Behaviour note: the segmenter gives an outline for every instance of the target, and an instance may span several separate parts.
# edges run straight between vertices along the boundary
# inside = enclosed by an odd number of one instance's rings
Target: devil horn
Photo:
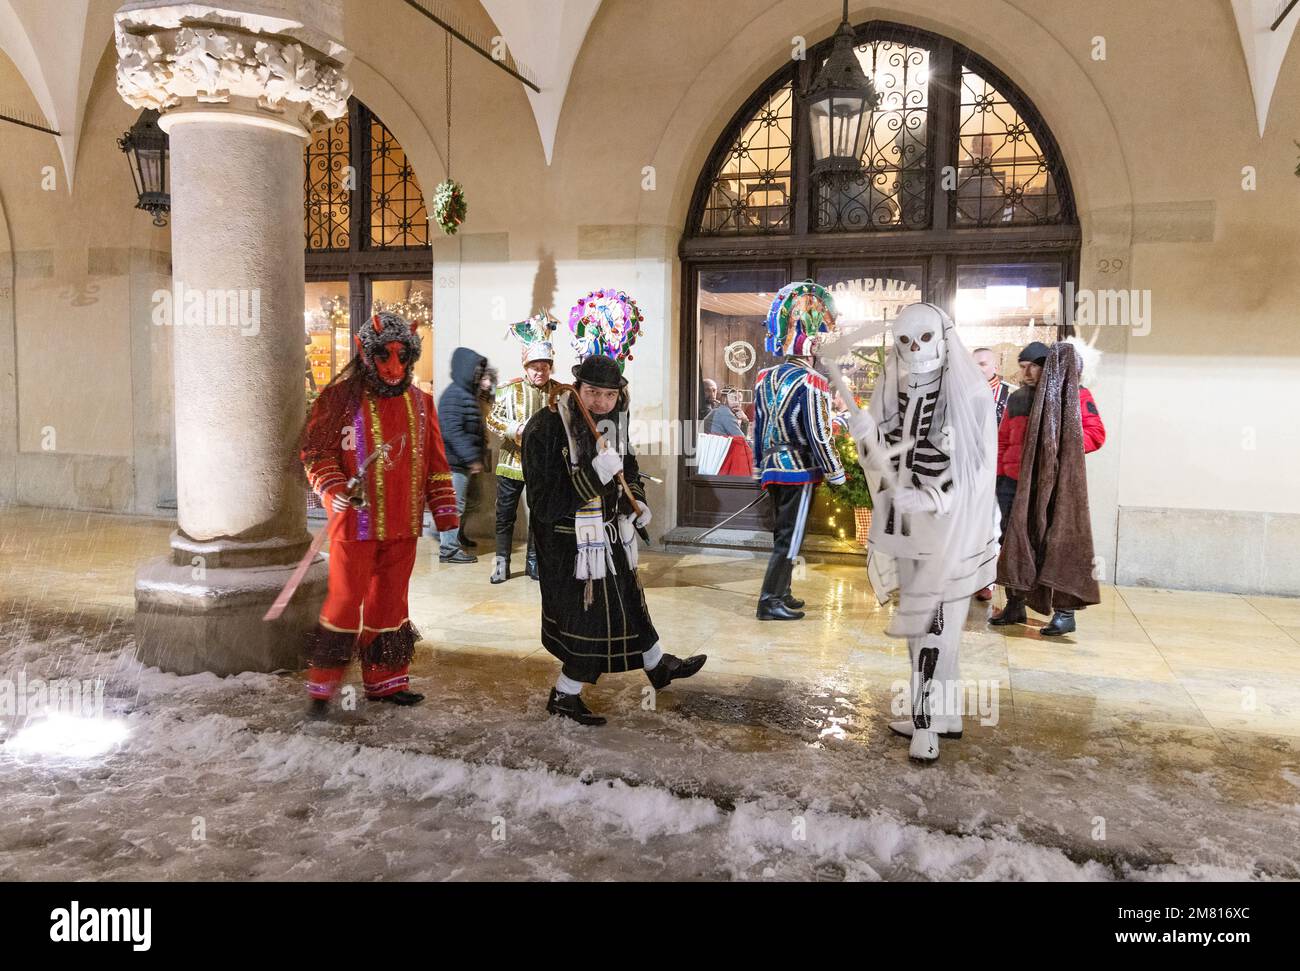
[[[372,324],[373,328],[376,333],[381,333],[383,329],[379,314],[375,314],[372,318]]]

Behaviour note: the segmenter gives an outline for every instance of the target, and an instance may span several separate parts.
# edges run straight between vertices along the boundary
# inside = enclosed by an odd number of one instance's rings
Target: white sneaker
[[[961,739],[963,729],[961,716],[953,715],[951,716],[934,716],[931,720],[932,729],[938,733],[939,737],[951,739]],[[914,729],[913,720],[907,720],[891,722],[889,726],[890,730],[898,735],[909,738],[913,736]]]
[[[913,734],[909,752],[910,760],[921,762],[932,762],[937,760],[939,755],[938,733],[934,730],[922,729],[916,729]]]

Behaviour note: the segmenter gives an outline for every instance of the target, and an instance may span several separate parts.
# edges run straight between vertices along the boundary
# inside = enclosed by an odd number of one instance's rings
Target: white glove
[[[855,440],[860,443],[865,442],[872,446],[878,442],[877,423],[868,410],[864,408],[850,415],[849,423],[850,433]]]
[[[352,508],[347,493],[342,489],[337,489],[330,494],[330,509],[336,513],[342,513]]]
[[[634,525],[638,528],[644,528],[652,521],[652,514],[648,504],[642,502],[638,504],[638,513],[634,519]]]
[[[619,473],[623,471],[623,457],[611,447],[607,447],[598,453],[592,461],[592,467],[597,474],[602,484],[608,484]]]
[[[904,486],[895,496],[893,500],[893,508],[901,514],[908,514],[921,512],[932,513],[938,510],[933,496],[924,490]]]

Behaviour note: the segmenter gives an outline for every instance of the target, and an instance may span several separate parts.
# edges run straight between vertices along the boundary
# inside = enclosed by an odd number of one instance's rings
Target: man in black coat
[[[652,519],[635,456],[627,439],[627,421],[619,419],[627,406],[626,381],[614,360],[595,354],[574,369],[573,390],[563,392],[553,409],[544,407],[527,423],[522,440],[522,466],[531,515],[531,528],[539,560],[542,615],[541,644],[564,665],[547,701],[547,711],[586,725],[603,725],[606,718],[592,713],[580,697],[583,684],[595,684],[601,674],[641,669],[657,691],[698,672],[706,660],[705,654],[682,659],[662,651],[637,574],[637,530]],[[582,413],[582,408],[616,440],[600,451]],[[630,503],[617,478],[621,473],[637,503]]]
[[[451,363],[451,382],[440,397],[437,408],[446,455],[451,471],[460,522],[464,522],[465,500],[471,475],[483,472],[486,455],[486,432],[478,394],[480,381],[488,367],[488,359],[467,347],[457,347],[453,353]],[[440,533],[440,563],[472,563],[478,560],[463,548],[463,527]]]

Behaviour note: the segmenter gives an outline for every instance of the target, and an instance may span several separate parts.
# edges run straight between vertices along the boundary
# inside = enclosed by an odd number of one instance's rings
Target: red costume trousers
[[[330,539],[328,593],[320,614],[308,679],[309,692],[313,698],[328,699],[334,695],[354,654],[360,652],[366,696],[374,699],[407,689],[409,666],[418,634],[408,618],[408,587],[416,556],[416,536],[379,541]]]

